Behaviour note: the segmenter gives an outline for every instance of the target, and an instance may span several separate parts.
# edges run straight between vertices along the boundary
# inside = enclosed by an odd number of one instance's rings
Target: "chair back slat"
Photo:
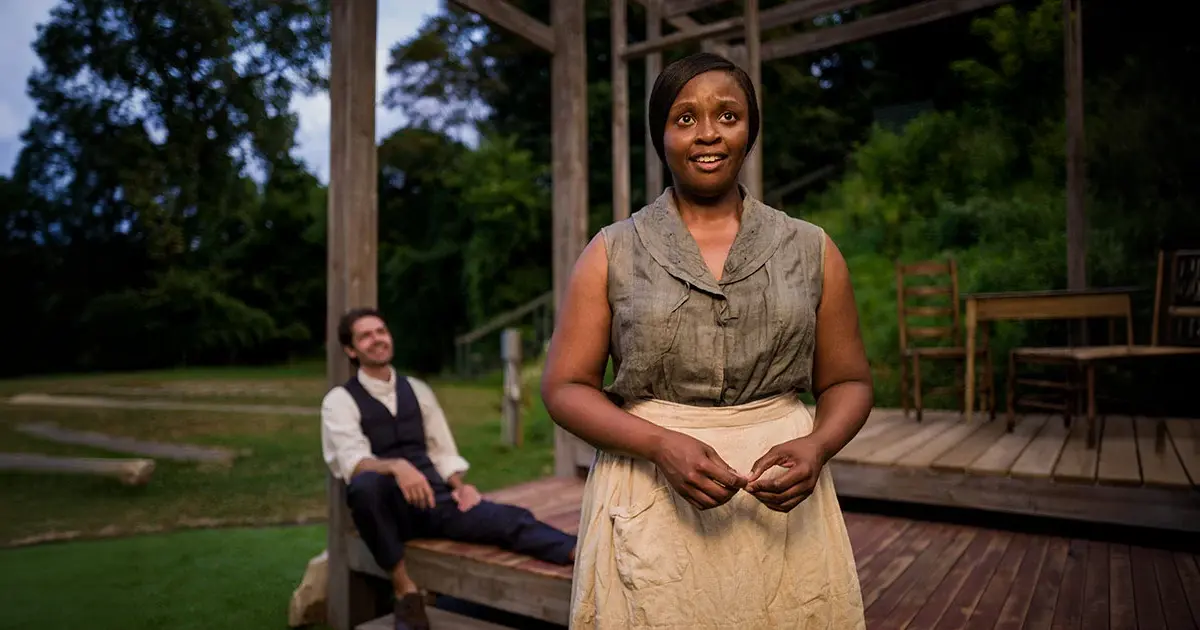
[[[941,260],[929,260],[905,263],[897,261],[895,265],[898,318],[900,349],[902,353],[917,342],[924,346],[959,345],[960,312],[957,279],[957,265],[954,259]]]

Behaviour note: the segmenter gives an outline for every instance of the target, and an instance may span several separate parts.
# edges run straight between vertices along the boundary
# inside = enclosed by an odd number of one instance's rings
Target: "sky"
[[[37,26],[46,21],[58,0],[2,0],[0,4],[0,124],[0,175],[10,175],[20,149],[20,137],[35,109],[25,91],[27,77],[40,63],[31,46],[37,35]],[[397,112],[389,111],[378,105],[387,87],[385,75],[388,51],[392,45],[413,35],[428,16],[442,11],[442,0],[379,0],[379,20],[377,36],[377,109],[376,130],[377,138],[382,138],[404,124],[404,118]],[[297,156],[303,158],[322,182],[328,182],[329,146],[329,101],[326,92],[309,97],[295,97],[292,108],[299,114],[300,126],[297,136]]]

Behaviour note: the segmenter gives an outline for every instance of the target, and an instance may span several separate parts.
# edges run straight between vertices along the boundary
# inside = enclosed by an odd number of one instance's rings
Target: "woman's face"
[[[709,198],[723,195],[735,186],[744,160],[749,133],[749,108],[747,96],[732,75],[723,71],[711,71],[693,77],[678,94],[669,113],[664,134],[664,152],[677,188],[690,195]]]

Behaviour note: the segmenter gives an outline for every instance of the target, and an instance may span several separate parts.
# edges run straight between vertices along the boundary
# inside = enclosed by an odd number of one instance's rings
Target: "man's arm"
[[[335,476],[348,483],[356,474],[369,471],[390,474],[392,464],[386,460],[381,460],[374,457],[371,451],[369,442],[361,429],[357,407],[349,393],[340,387],[336,387],[327,394],[322,404],[321,417],[322,450],[325,462]]]
[[[463,483],[463,477],[470,465],[459,453],[444,413],[432,389],[419,379],[407,377],[420,406],[426,438],[427,454],[439,474],[451,488],[456,488]]]

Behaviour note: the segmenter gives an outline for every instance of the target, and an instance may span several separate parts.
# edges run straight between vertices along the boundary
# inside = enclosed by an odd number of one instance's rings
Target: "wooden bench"
[[[438,540],[423,539],[410,542],[406,548],[406,560],[410,574],[421,587],[432,593],[448,596],[550,623],[567,625],[573,567],[556,565],[489,546]],[[362,584],[364,579],[389,580],[388,576],[374,561],[369,551],[352,526],[347,511],[339,542],[345,553],[343,569],[335,570],[334,541],[330,541],[329,583],[330,625],[338,628],[336,616],[341,614],[346,627],[364,630],[389,627],[390,615],[383,615],[388,601],[372,601],[370,596],[381,589]],[[490,500],[525,507],[541,520],[570,533],[577,533],[584,480],[577,477],[549,477],[484,494]],[[434,609],[430,615],[442,627],[480,628],[501,627],[447,611]],[[335,612],[335,586],[350,589],[342,595],[351,604],[347,610]]]

